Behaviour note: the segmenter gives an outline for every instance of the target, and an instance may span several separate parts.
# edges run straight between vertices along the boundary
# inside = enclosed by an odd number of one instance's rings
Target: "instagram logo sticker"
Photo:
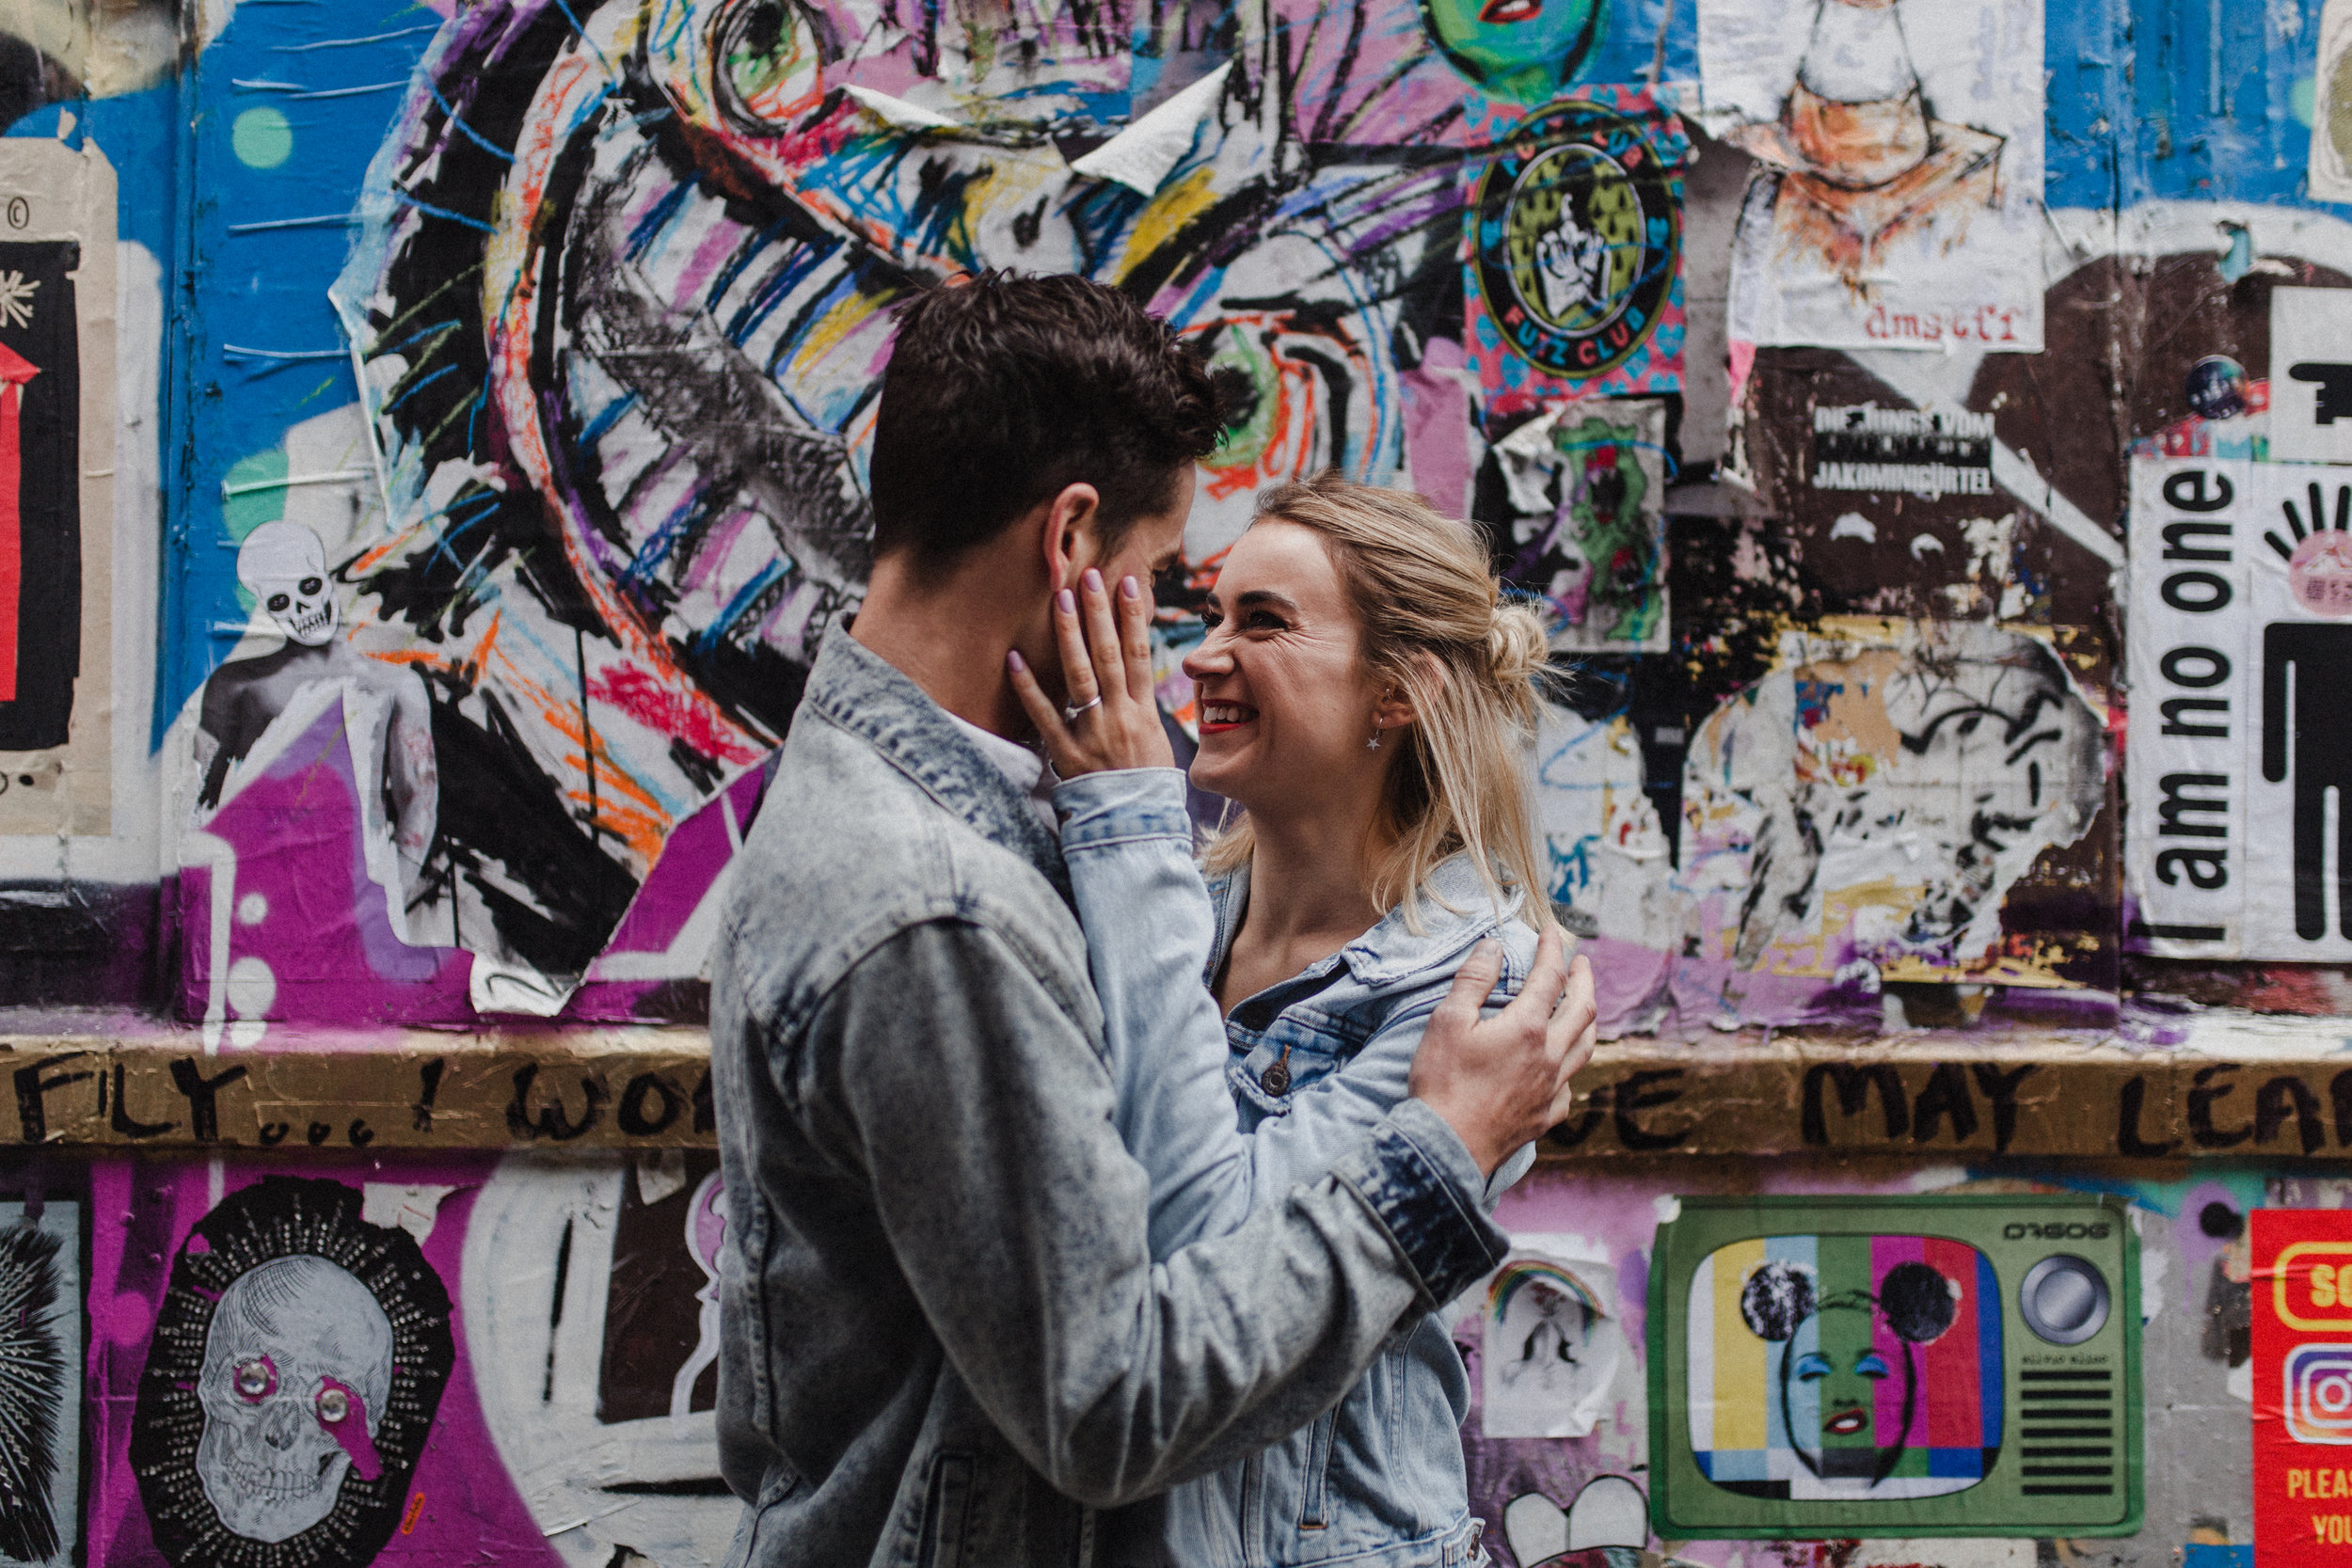
[[[2352,1445],[2352,1343],[2307,1343],[2294,1347],[2284,1360],[2284,1417],[2288,1433],[2298,1444]]]

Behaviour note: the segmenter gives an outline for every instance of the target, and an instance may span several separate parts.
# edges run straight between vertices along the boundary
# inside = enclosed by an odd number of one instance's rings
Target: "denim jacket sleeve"
[[[1243,1223],[1255,1208],[1318,1176],[1407,1101],[1411,1059],[1451,977],[1389,1019],[1343,1070],[1295,1092],[1289,1112],[1242,1133],[1226,1079],[1230,1056],[1223,1022],[1202,977],[1216,940],[1215,913],[1194,861],[1183,774],[1173,768],[1085,774],[1057,788],[1065,857],[1086,936],[1119,1098],[1117,1120],[1123,1140],[1152,1177],[1152,1245],[1156,1258],[1200,1236],[1222,1235]],[[1487,1207],[1533,1164],[1533,1146],[1518,1152],[1476,1189]]]
[[[1015,923],[968,906],[961,915],[913,924],[877,945],[822,997],[807,1025],[805,1068],[847,1115],[840,1149],[865,1167],[885,1233],[945,1353],[999,1430],[1061,1492],[1089,1506],[1118,1506],[1231,1462],[1286,1435],[1334,1402],[1362,1373],[1402,1314],[1449,1298],[1500,1261],[1507,1243],[1478,1211],[1479,1172],[1451,1130],[1424,1106],[1408,1104],[1337,1159],[1327,1173],[1231,1235],[1185,1247],[1154,1264],[1143,1231],[1148,1177],[1121,1145],[1113,1123],[1113,1087],[1068,975],[1029,943]]]
[[[1255,1184],[1249,1140],[1238,1132],[1235,1108],[1224,1082],[1229,1053],[1223,1020],[1202,977],[1216,941],[1216,915],[1193,856],[1184,773],[1168,768],[1095,772],[1065,782],[1054,793],[1065,860],[1086,937],[1118,1101],[1116,1123],[1124,1143],[1151,1176],[1150,1233],[1152,1256],[1163,1259],[1189,1239],[1231,1231],[1248,1212]]]

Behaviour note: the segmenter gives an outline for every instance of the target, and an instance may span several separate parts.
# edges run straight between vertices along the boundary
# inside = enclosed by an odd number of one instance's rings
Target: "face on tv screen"
[[[2001,1449],[2005,1404],[2000,1291],[1991,1260],[1967,1243],[1919,1235],[1796,1235],[1753,1238],[1718,1248],[1700,1262],[1691,1281],[1688,1304],[1688,1435],[1700,1473],[1724,1490],[1767,1499],[1858,1501],[1914,1499],[1964,1491],[1983,1481]]]

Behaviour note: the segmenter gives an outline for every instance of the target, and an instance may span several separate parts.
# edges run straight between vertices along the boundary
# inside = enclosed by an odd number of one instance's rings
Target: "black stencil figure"
[[[2318,941],[2327,935],[2325,896],[2328,853],[2325,838],[2325,796],[2331,788],[2338,792],[2339,827],[2335,871],[2341,932],[2352,939],[2352,722],[2346,722],[2346,690],[2352,689],[2352,625],[2275,623],[2265,629],[2263,775],[2272,784],[2287,781],[2292,748],[2296,931],[2302,940]],[[2288,714],[2287,689],[2291,677],[2294,688],[2293,714]]]
[[[2295,363],[2290,367],[2289,375],[2294,380],[2316,385],[2315,423],[2328,426],[2340,419],[2352,419],[2352,364],[2307,361]]]

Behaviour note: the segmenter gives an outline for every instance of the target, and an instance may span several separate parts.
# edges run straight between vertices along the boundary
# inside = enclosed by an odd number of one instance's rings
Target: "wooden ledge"
[[[531,1027],[457,1032],[420,1029],[338,1031],[272,1025],[266,1048],[241,1052],[224,1040],[208,1052],[203,1031],[124,1015],[0,1015],[0,1144],[152,1148],[663,1148],[714,1146],[707,1032],[697,1027]]]
[[[2165,1021],[2162,1044],[2137,1042],[2111,1030],[1919,1030],[1860,1038],[1783,1032],[1680,1044],[1626,1039],[1603,1046],[1588,1072],[1591,1098],[1540,1146],[1545,1157],[1567,1162],[1629,1154],[1706,1156],[1839,1154],[1917,1158],[2006,1156],[2117,1159],[2244,1158],[2352,1161],[2352,1019],[2280,1018],[2217,1010]]]
[[[1603,1045],[1587,1075],[1583,1102],[1543,1144],[1546,1159],[1568,1164],[1597,1159],[1826,1155],[1830,1157],[2352,1160],[2352,1019],[2280,1018],[2212,1009],[2119,1031],[2016,1028],[1914,1031],[1863,1037],[1782,1031],[1722,1036],[1689,1043],[1629,1038]],[[328,1030],[273,1024],[262,1049],[207,1048],[204,1031],[130,1014],[0,1012],[0,1144],[112,1148],[664,1149],[714,1144],[707,1033],[699,1027],[522,1025],[471,1030]]]

